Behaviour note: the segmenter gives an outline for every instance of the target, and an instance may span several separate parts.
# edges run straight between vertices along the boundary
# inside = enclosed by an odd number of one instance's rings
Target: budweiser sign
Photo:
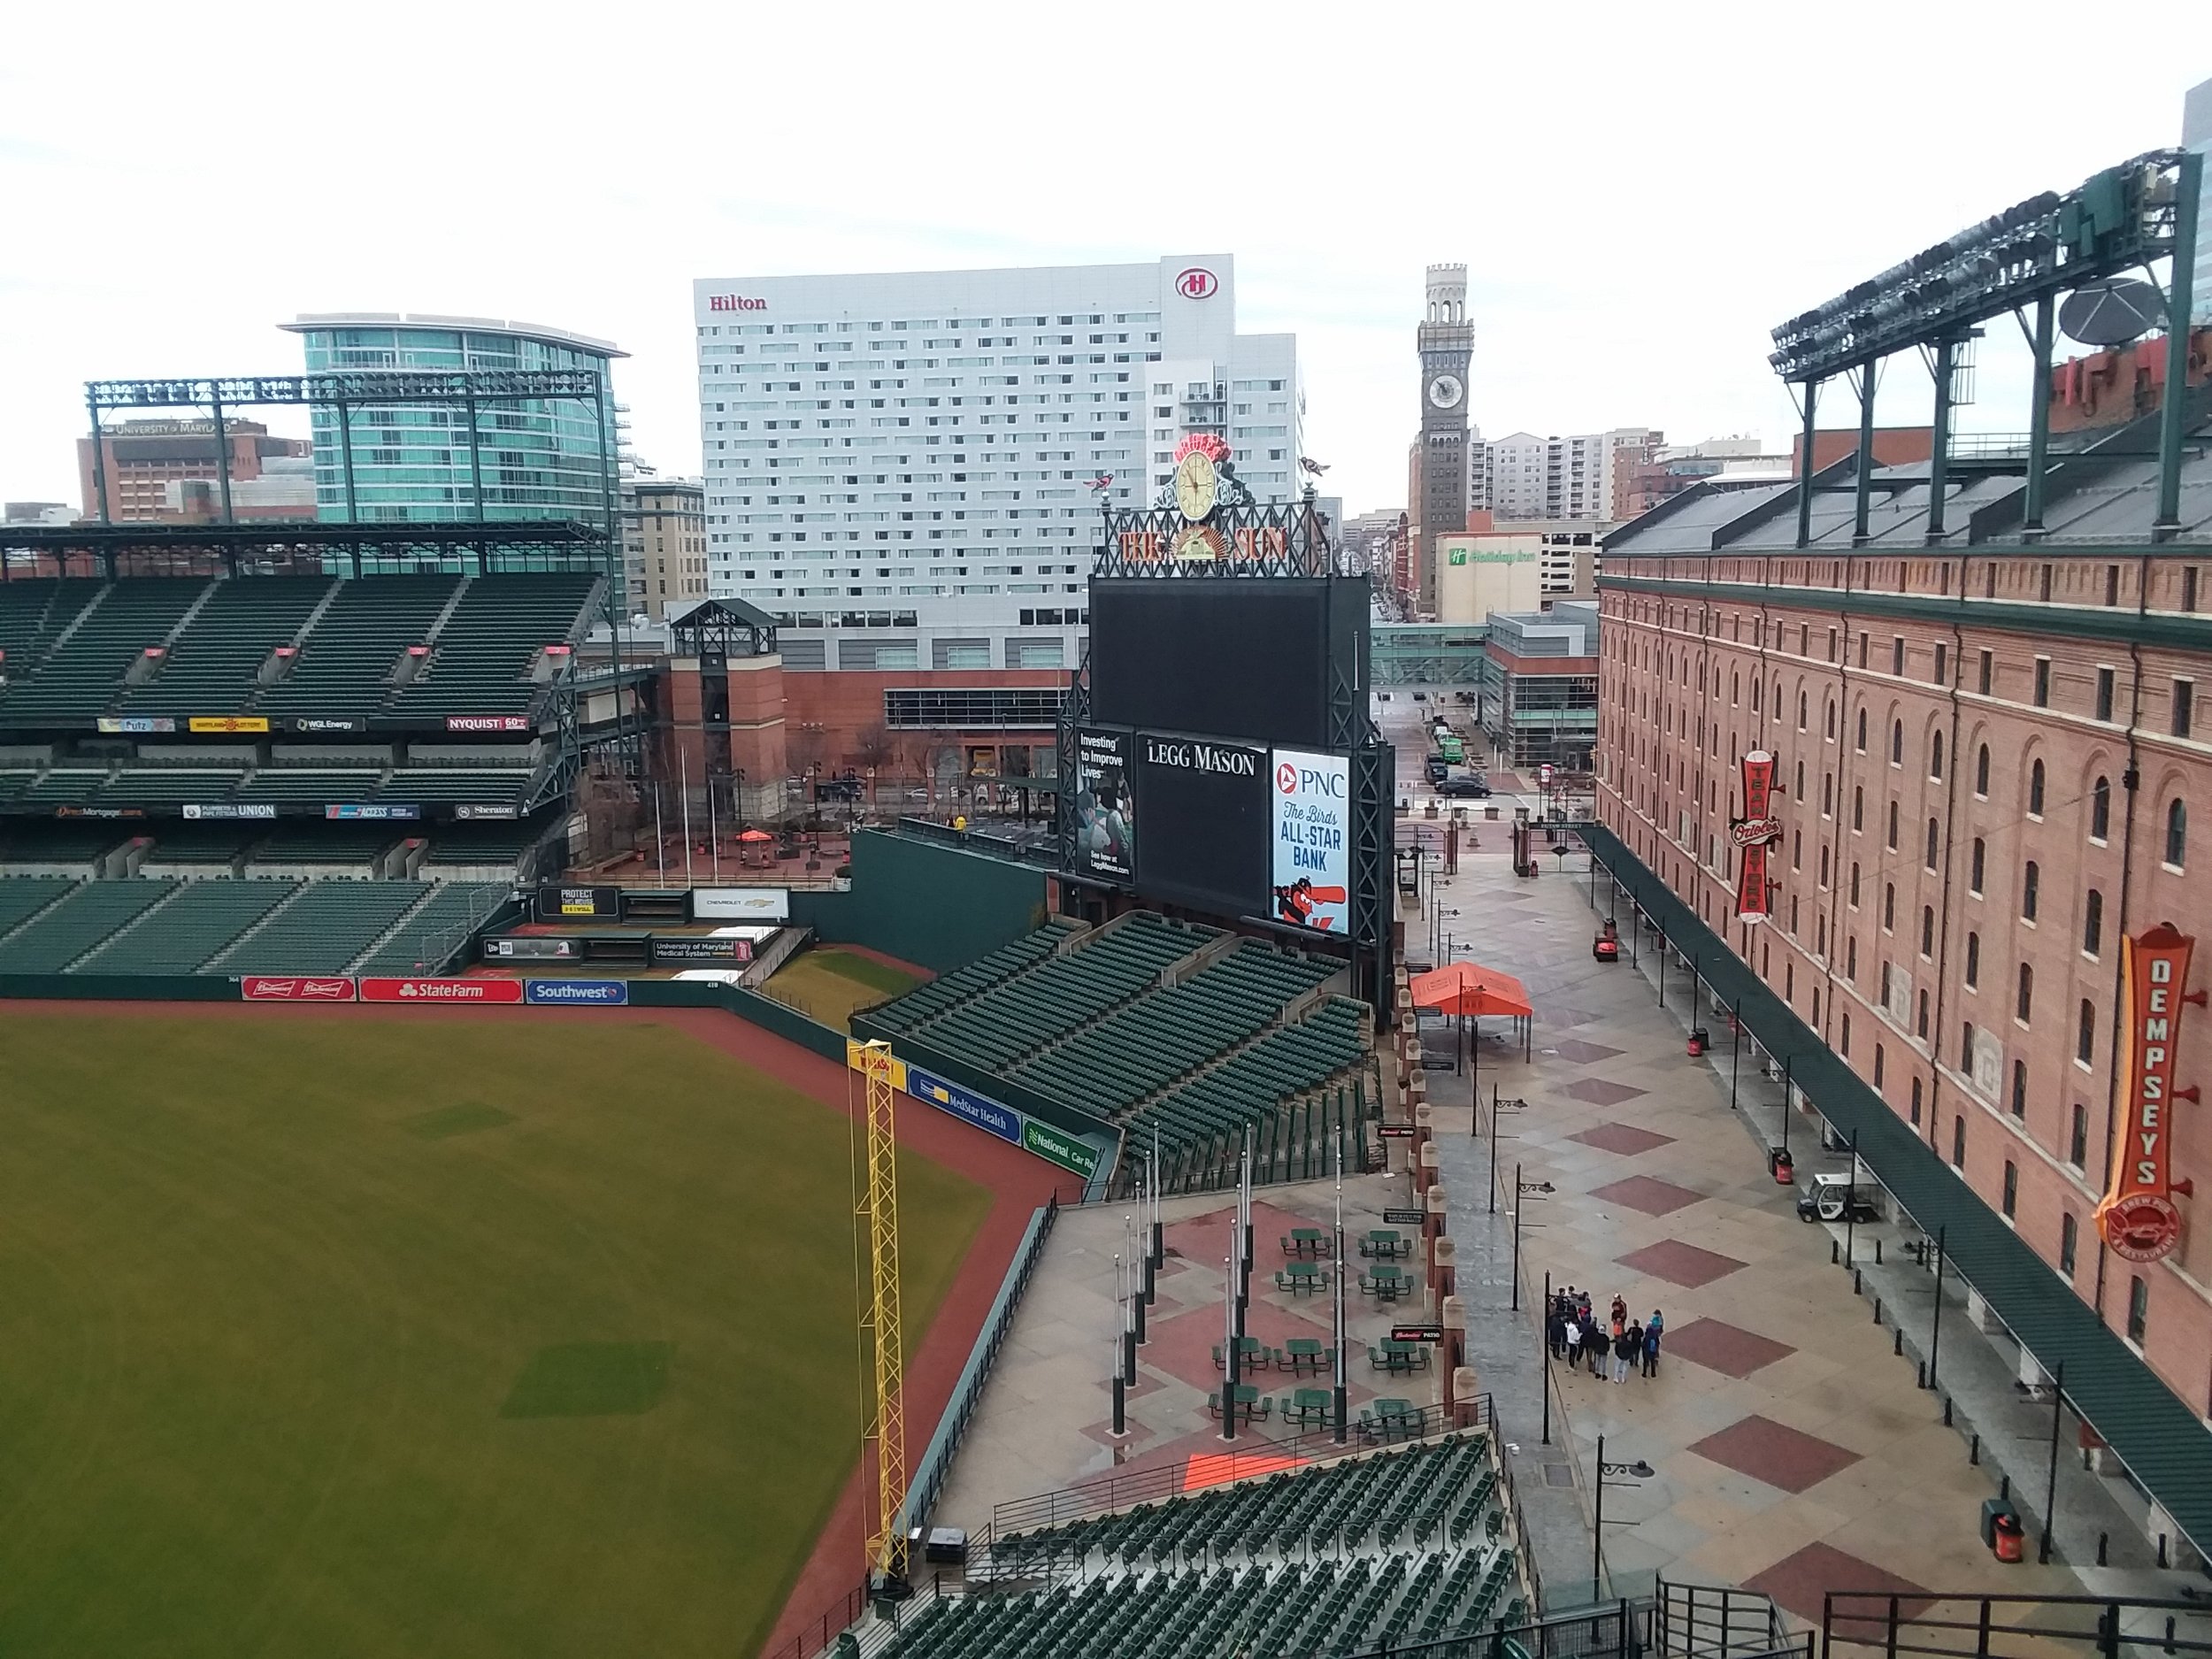
[[[1740,759],[1745,815],[1731,823],[1731,836],[1740,850],[1737,903],[1737,916],[1747,924],[1763,923],[1770,913],[1768,848],[1783,835],[1781,821],[1771,810],[1776,760],[1769,751],[1753,750]]]
[[[355,1001],[356,981],[350,977],[301,977],[244,976],[240,982],[242,1000],[329,1002]]]
[[[2124,1071],[2110,1185],[2093,1217],[2101,1236],[2116,1253],[2132,1262],[2156,1262],[2170,1254],[2178,1242],[2183,1222],[2170,1194],[2192,1193],[2191,1182],[2170,1178],[2171,1110],[2174,1101],[2198,1099],[2196,1087],[2175,1088],[2174,1067],[2184,1003],[2196,999],[2184,993],[2194,941],[2163,922],[2136,939],[2123,941],[2124,1005],[2127,1020],[2122,1058]]]

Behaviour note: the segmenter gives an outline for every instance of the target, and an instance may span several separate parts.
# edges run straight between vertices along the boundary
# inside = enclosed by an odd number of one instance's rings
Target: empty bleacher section
[[[1369,1048],[1367,1014],[1362,1003],[1322,993],[1341,967],[1331,961],[1141,911],[1095,930],[1058,921],[926,986],[855,1017],[855,1034],[886,1037],[926,1066],[934,1056],[1123,1127],[1133,1154],[1161,1148],[1164,1180],[1175,1191],[1218,1184],[1250,1133],[1263,1180],[1323,1173],[1329,1149],[1366,1110],[1362,1071]],[[1138,1161],[1125,1156],[1118,1181],[1133,1179]],[[1356,1168],[1356,1144],[1345,1148]]]
[[[380,707],[391,694],[393,675],[405,653],[412,647],[427,645],[434,625],[453,600],[462,580],[453,575],[365,578],[345,582],[309,634],[286,678],[263,692],[253,704],[257,712],[288,718],[351,718]]]
[[[66,629],[99,593],[104,584],[94,580],[12,579],[0,585],[0,674],[20,680],[39,659],[46,648]]]
[[[112,853],[144,827],[112,820],[23,818],[0,819],[0,864],[88,866]]]
[[[258,688],[258,676],[278,649],[288,646],[331,591],[333,580],[320,578],[248,578],[222,580],[173,643],[151,678],[126,690],[119,705],[122,713],[187,718],[194,715],[223,715],[244,709]]]
[[[547,836],[554,826],[542,812],[534,820],[508,820],[458,821],[439,825],[433,830],[425,864],[445,869],[479,868],[514,864]]]
[[[235,866],[246,857],[256,841],[267,831],[268,826],[227,821],[165,819],[142,826],[152,843],[143,859],[146,865]]]
[[[472,581],[442,630],[428,665],[400,693],[395,712],[428,711],[438,714],[520,712],[528,707],[534,689],[526,678],[541,652],[549,646],[571,642],[599,580],[587,574],[549,574],[528,577],[488,576]]]
[[[35,646],[27,674],[20,678],[11,669],[5,690],[0,694],[0,715],[12,724],[84,723],[107,711],[121,693],[125,676],[150,647],[161,647],[211,587],[205,579],[143,578],[108,584],[77,618],[68,633],[41,651]],[[0,604],[12,604],[4,595],[12,583],[0,585]]]
[[[372,974],[403,974],[435,971],[476,926],[480,926],[506,901],[511,890],[506,884],[457,882],[440,885],[419,908],[409,914],[365,957],[352,965],[358,972]]]
[[[432,889],[426,881],[332,879],[315,882],[247,937],[206,964],[214,972],[250,974],[336,974],[376,942]]]
[[[1046,1582],[1042,1587],[970,1594],[925,1606],[880,1653],[903,1659],[1039,1659],[1087,1653],[1171,1659],[1185,1655],[1233,1654],[1260,1659],[1365,1654],[1448,1637],[1470,1638],[1520,1626],[1528,1616],[1498,1480],[1485,1436],[1471,1434],[1289,1471],[1031,1533],[997,1537],[970,1572],[970,1585]]]
[[[72,964],[73,972],[163,974],[194,973],[296,892],[300,883],[285,879],[234,880],[213,879],[187,882],[165,902],[142,911],[142,918],[117,937]]]
[[[4,936],[63,895],[75,885],[74,878],[57,876],[0,876],[0,936]]]
[[[234,799],[240,803],[280,806],[314,806],[372,799],[387,772],[383,762],[365,757],[359,762],[342,764],[334,760],[279,761],[259,767],[235,792]]]
[[[59,973],[173,893],[177,883],[166,879],[84,882],[0,938],[0,973]]]

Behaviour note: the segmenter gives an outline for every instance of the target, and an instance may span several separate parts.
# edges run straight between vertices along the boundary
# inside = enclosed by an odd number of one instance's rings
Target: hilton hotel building
[[[1087,581],[1099,540],[1099,504],[1146,505],[1170,482],[1177,442],[1196,431],[1225,438],[1239,476],[1263,502],[1297,495],[1302,404],[1294,335],[1236,333],[1234,260],[1226,254],[1194,254],[1141,264],[867,275],[717,278],[695,281],[710,593],[749,600],[786,619],[780,644],[787,670],[1065,669],[1079,664],[1087,639]]]

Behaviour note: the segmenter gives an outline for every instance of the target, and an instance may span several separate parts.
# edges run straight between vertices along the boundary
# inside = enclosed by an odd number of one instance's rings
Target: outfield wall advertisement
[[[1351,787],[1348,757],[1279,749],[1273,751],[1271,902],[1274,918],[1286,924],[1341,934],[1347,933],[1351,872],[1349,858]]]
[[[1088,1142],[894,1056],[890,1078],[895,1088],[959,1118],[980,1130],[1089,1179],[1097,1169],[1102,1154]],[[849,1039],[847,1044],[848,1065],[861,1071],[862,1042]]]

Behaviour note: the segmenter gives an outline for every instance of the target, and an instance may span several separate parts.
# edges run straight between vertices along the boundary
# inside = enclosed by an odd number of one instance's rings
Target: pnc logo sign
[[[729,295],[718,295],[709,296],[710,311],[764,311],[767,309],[767,302],[762,298]]]
[[[1178,273],[1174,280],[1175,291],[1186,298],[1201,300],[1210,297],[1219,290],[1219,278],[1208,268],[1194,266],[1187,268]]]

